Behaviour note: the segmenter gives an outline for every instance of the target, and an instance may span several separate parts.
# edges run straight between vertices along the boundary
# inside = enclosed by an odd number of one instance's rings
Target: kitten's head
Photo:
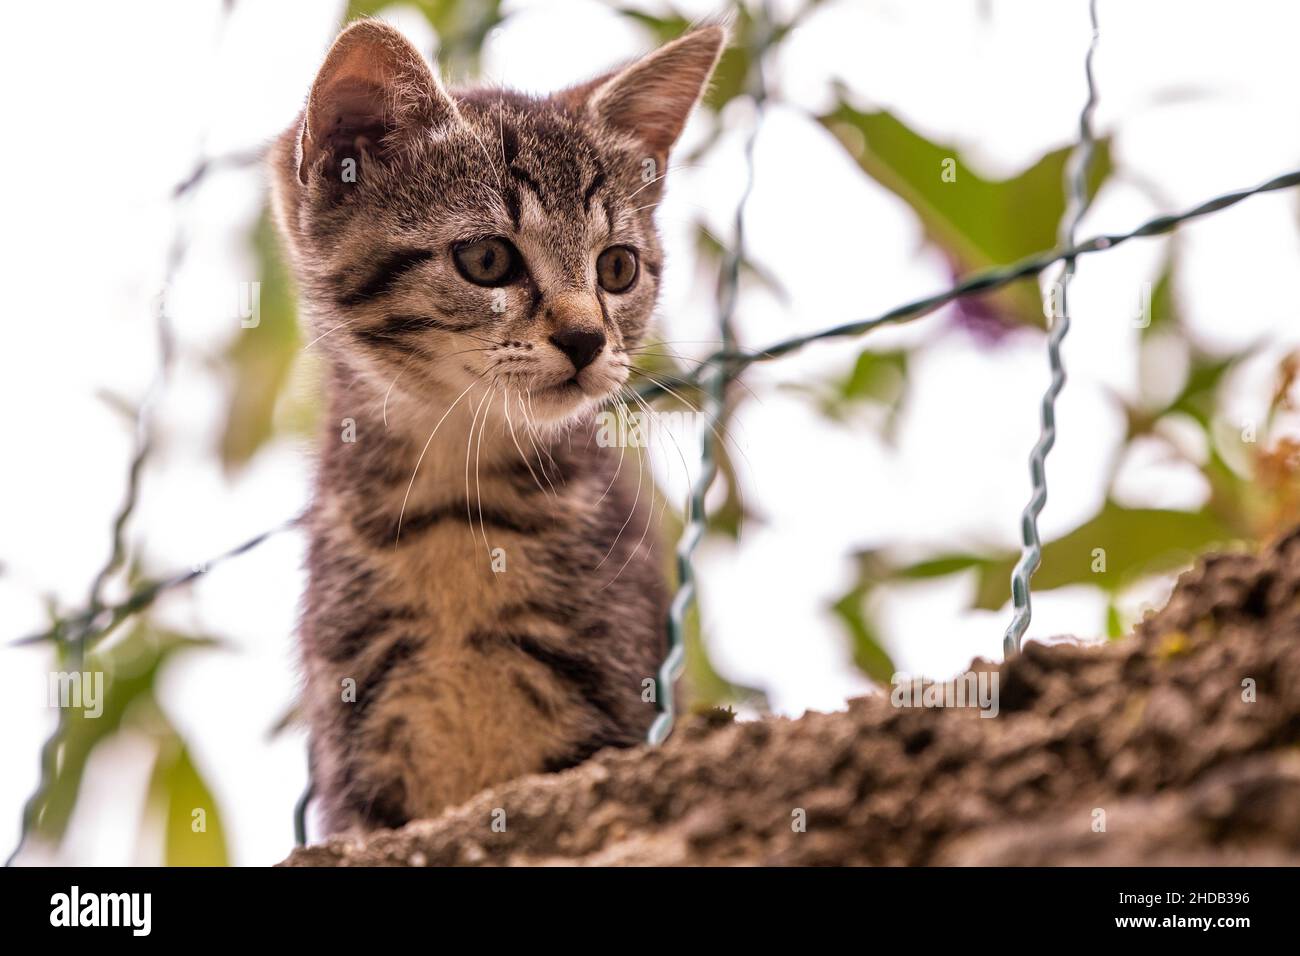
[[[661,248],[653,221],[670,150],[699,98],[726,40],[722,27],[697,29],[624,69],[542,99],[489,88],[449,94],[416,51],[398,32],[378,21],[364,19],[343,31],[323,63],[300,122],[279,143],[276,159],[276,209],[291,250],[315,337],[351,375],[389,389],[427,407],[482,388],[542,420],[567,420],[613,393],[628,379],[629,349],[639,341],[651,316],[661,276]]]

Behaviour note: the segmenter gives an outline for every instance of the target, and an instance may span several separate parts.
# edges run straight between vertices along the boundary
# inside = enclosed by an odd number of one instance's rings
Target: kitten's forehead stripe
[[[589,212],[594,199],[609,183],[610,175],[597,144],[572,118],[536,103],[507,102],[498,98],[480,114],[468,109],[468,121],[483,124],[476,132],[498,140],[502,162],[509,177],[532,191],[548,214],[561,214],[548,224],[551,228],[580,227],[583,221],[577,216],[563,215],[569,212]],[[504,199],[514,221],[519,201],[513,190],[506,189]],[[567,245],[586,236],[565,236]],[[606,196],[606,217],[611,218],[610,204]]]
[[[606,182],[606,174],[598,169],[590,184],[585,191],[583,195],[583,204],[584,212],[589,211],[591,202],[594,196]]]
[[[533,176],[515,165],[510,165],[508,172],[512,179],[532,191],[545,210],[549,204],[541,186]]]

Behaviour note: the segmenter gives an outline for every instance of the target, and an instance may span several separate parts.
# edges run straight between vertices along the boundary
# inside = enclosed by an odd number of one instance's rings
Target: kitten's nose
[[[551,335],[549,341],[567,356],[574,366],[575,372],[579,372],[593,361],[605,345],[606,337],[602,331],[585,328],[573,328],[559,331]]]

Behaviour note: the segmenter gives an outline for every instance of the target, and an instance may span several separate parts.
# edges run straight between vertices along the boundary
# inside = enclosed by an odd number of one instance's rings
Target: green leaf
[[[1005,180],[987,180],[968,167],[954,147],[933,142],[918,134],[888,112],[862,113],[843,102],[819,121],[838,136],[860,166],[871,177],[907,202],[919,218],[927,239],[945,251],[961,274],[1004,265],[1056,245],[1058,227],[1066,209],[1064,173],[1070,147],[1052,151],[1019,175]],[[1042,328],[1045,324],[1039,288],[1026,281],[991,294],[990,301],[1016,321]],[[1089,193],[1094,194],[1112,170],[1108,138],[1098,142],[1090,172]],[[943,176],[946,167],[951,169],[956,178]]]
[[[724,442],[714,436],[714,455],[718,469],[717,481],[723,482],[726,492],[724,500],[712,510],[708,517],[708,527],[710,531],[722,533],[737,541],[746,522],[754,521],[755,517],[747,507],[740,488],[740,481],[730,442]],[[718,426],[719,433],[727,436],[730,414]]]
[[[1113,601],[1107,604],[1106,623],[1106,631],[1108,639],[1115,640],[1122,638],[1125,634],[1125,630],[1119,609]]]
[[[859,355],[850,374],[838,384],[838,391],[841,397],[847,400],[867,399],[884,402],[890,402],[896,399],[906,378],[908,353],[904,351],[880,352],[865,351]]]
[[[904,406],[909,355],[908,351],[875,352],[867,350],[861,353],[848,375],[832,383],[829,392],[822,395],[819,404],[822,412],[833,420],[845,421],[853,407],[865,404],[884,406],[887,412],[880,424],[880,433],[888,441],[892,442],[900,413]]]
[[[1208,509],[1196,512],[1123,507],[1109,500],[1096,516],[1065,536],[1044,545],[1042,565],[1032,579],[1033,590],[1042,591],[1078,584],[1092,584],[1112,594],[1142,575],[1170,571],[1190,564],[1198,554],[1235,542],[1237,535]],[[999,610],[1010,598],[1010,576],[1018,556],[982,561],[974,606],[986,610]],[[1094,565],[1100,566],[1100,558],[1104,556],[1104,570],[1094,571]]]
[[[984,559],[970,555],[953,555],[930,559],[898,569],[893,573],[893,577],[906,580],[921,580],[947,576],[981,566],[986,563]]]
[[[832,610],[850,632],[853,663],[872,680],[888,686],[897,669],[884,648],[874,621],[870,618],[866,608],[868,598],[873,588],[872,582],[862,581],[832,605]]]
[[[1172,258],[1165,265],[1152,290],[1149,305],[1150,312],[1147,323],[1141,327],[1141,334],[1144,338],[1155,332],[1178,325],[1179,321],[1173,287],[1174,268]]]
[[[164,866],[225,866],[229,864],[226,840],[220,814],[214,796],[195,765],[183,740],[173,731],[162,738],[150,788],[151,800],[163,810],[164,832]]]
[[[1204,428],[1208,428],[1216,406],[1217,393],[1226,374],[1241,362],[1258,351],[1256,345],[1221,357],[1212,356],[1197,350],[1193,351],[1188,378],[1179,394],[1162,414],[1181,412],[1191,417]]]
[[[1172,413],[1185,414],[1197,422],[1207,433],[1217,404],[1218,392],[1226,375],[1242,362],[1256,354],[1261,346],[1257,343],[1224,355],[1211,354],[1198,347],[1183,328],[1173,291],[1175,283],[1175,267],[1172,258],[1164,267],[1152,291],[1150,306],[1150,324],[1141,330],[1144,337],[1157,329],[1166,330],[1187,340],[1190,348],[1189,372],[1178,394],[1162,408],[1146,409],[1122,403],[1128,422],[1128,439],[1148,433],[1161,418]]]

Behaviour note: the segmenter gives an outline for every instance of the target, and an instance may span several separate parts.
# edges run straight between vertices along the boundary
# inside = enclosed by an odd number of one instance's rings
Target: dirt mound
[[[1129,639],[1105,646],[1028,644],[1020,656],[1000,666],[977,661],[972,668],[998,677],[1000,714],[985,720],[972,708],[894,707],[887,695],[854,700],[845,712],[739,723],[699,718],[686,722],[663,748],[604,753],[562,774],[522,778],[483,793],[439,818],[372,835],[361,844],[337,840],[293,852],[286,865],[613,864],[1181,864],[1300,863],[1300,552],[1300,528],[1262,555],[1214,554],[1183,576],[1165,608],[1149,616]]]

